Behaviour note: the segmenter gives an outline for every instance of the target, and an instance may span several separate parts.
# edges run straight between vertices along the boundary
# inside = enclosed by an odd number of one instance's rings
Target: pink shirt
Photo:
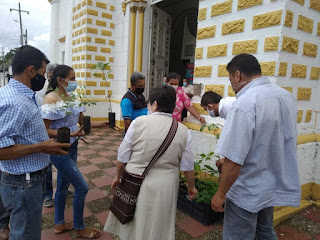
[[[180,122],[181,120],[181,116],[183,108],[187,108],[193,105],[192,104],[190,100],[190,99],[185,92],[182,87],[178,87],[176,91],[176,105],[172,115],[176,120]]]

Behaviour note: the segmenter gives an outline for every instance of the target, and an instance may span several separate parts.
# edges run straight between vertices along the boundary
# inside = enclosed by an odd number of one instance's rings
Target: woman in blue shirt
[[[78,142],[77,137],[85,135],[81,125],[80,129],[77,124],[82,125],[83,112],[86,111],[77,99],[68,105],[66,101],[70,99],[70,95],[77,87],[74,70],[70,67],[66,65],[58,65],[53,72],[53,77],[49,85],[49,90],[44,100],[42,107],[42,114],[49,137],[57,138],[57,128],[66,127],[70,129],[70,139],[71,147],[67,156],[59,156],[51,155],[50,159],[53,164],[58,170],[57,181],[57,190],[55,196],[55,224],[54,233],[58,234],[75,229],[77,237],[88,238],[98,238],[101,232],[95,228],[86,228],[83,219],[83,213],[85,202],[85,198],[88,191],[88,186],[84,178],[76,164],[77,160],[77,148]],[[73,203],[73,225],[65,223],[64,214],[66,199],[66,194],[70,183],[75,187],[75,193]]]

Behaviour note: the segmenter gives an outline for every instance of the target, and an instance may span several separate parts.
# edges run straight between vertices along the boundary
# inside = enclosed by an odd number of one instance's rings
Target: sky
[[[28,44],[34,46],[38,48],[42,51],[49,57],[50,24],[51,20],[51,6],[48,0],[0,0],[0,52],[2,52],[1,48],[3,45],[5,53],[11,49],[20,46],[20,35],[19,12],[15,11],[10,12],[10,8],[17,9],[19,1],[20,3],[21,10],[29,11],[29,14],[22,12],[21,13],[23,28],[23,32],[27,27],[28,37]],[[15,20],[19,22],[15,22]]]

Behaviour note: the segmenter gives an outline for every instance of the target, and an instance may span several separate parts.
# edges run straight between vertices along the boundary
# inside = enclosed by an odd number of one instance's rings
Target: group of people
[[[88,186],[77,165],[78,138],[84,135],[82,123],[84,109],[77,100],[66,112],[65,103],[70,94],[77,88],[75,73],[71,67],[64,65],[55,66],[42,102],[36,101],[35,92],[44,88],[46,67],[49,61],[41,51],[31,46],[23,46],[17,52],[12,62],[13,76],[8,85],[0,89],[0,166],[1,172],[0,197],[0,238],[14,240],[41,240],[41,222],[42,206],[45,195],[46,178],[49,162],[58,170],[57,189],[54,201],[55,210],[54,231],[57,234],[75,229],[75,236],[85,238],[98,238],[101,234],[97,228],[86,227],[82,217]],[[223,98],[216,93],[208,92],[203,95],[200,105],[213,117],[220,116],[226,119],[215,153],[223,156],[218,165],[221,175],[219,187],[211,202],[212,209],[218,212],[224,211],[223,239],[277,239],[273,227],[273,206],[296,206],[300,205],[300,189],[296,150],[296,122],[297,110],[295,101],[289,92],[271,83],[267,77],[262,77],[260,64],[254,56],[246,54],[240,54],[232,59],[227,66],[232,87],[237,94],[236,98]],[[165,85],[154,89],[150,92],[147,102],[144,97],[145,78],[142,73],[136,72],[131,75],[131,87],[121,101],[122,114],[125,124],[125,136],[118,150],[117,172],[110,188],[115,189],[119,183],[124,170],[132,174],[141,175],[167,135],[173,120],[179,122],[173,140],[165,152],[149,170],[141,186],[133,222],[122,225],[113,213],[109,214],[104,230],[117,235],[122,239],[139,240],[175,240],[175,220],[180,171],[183,171],[187,181],[188,197],[195,200],[197,193],[194,180],[194,156],[191,150],[191,132],[180,122],[183,107],[204,125],[205,120],[195,109],[184,89],[179,86],[180,75],[173,73],[167,74]],[[64,213],[69,183],[75,188],[73,203],[73,224],[65,224]],[[70,128],[70,143],[59,143],[54,140],[57,136],[57,130],[62,127]],[[69,151],[62,150],[69,147]]]

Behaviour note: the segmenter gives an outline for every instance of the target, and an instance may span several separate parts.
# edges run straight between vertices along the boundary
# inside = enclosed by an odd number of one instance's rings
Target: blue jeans
[[[227,199],[225,203],[224,217],[223,230],[223,240],[235,240],[239,239],[244,240],[277,240],[277,237],[273,227],[273,207],[263,209],[257,213],[253,213],[245,210],[239,207],[231,201]]]
[[[45,199],[52,199],[53,192],[52,179],[52,164],[51,162],[48,166],[48,169],[46,175],[46,184]]]
[[[25,175],[21,176],[8,175],[2,172],[2,176],[0,190],[4,207],[10,214],[10,233],[9,240],[41,240],[42,203],[44,198],[45,178],[45,174],[31,176],[30,180],[26,181]]]
[[[10,215],[8,211],[4,208],[1,196],[0,194],[0,229],[4,229],[8,227],[10,218]],[[1,180],[1,169],[0,171],[0,182]],[[0,184],[1,186],[1,182]]]
[[[54,155],[50,155],[51,161],[58,171],[57,180],[57,190],[55,196],[55,224],[57,225],[65,223],[64,215],[66,200],[66,194],[70,183],[74,186],[75,192],[73,202],[73,219],[74,229],[80,230],[84,228],[85,226],[83,219],[83,213],[85,202],[85,198],[87,193],[89,189],[87,184],[83,176],[79,170],[76,164],[77,160],[77,146],[78,142],[77,141],[72,144],[68,155],[60,156]]]

